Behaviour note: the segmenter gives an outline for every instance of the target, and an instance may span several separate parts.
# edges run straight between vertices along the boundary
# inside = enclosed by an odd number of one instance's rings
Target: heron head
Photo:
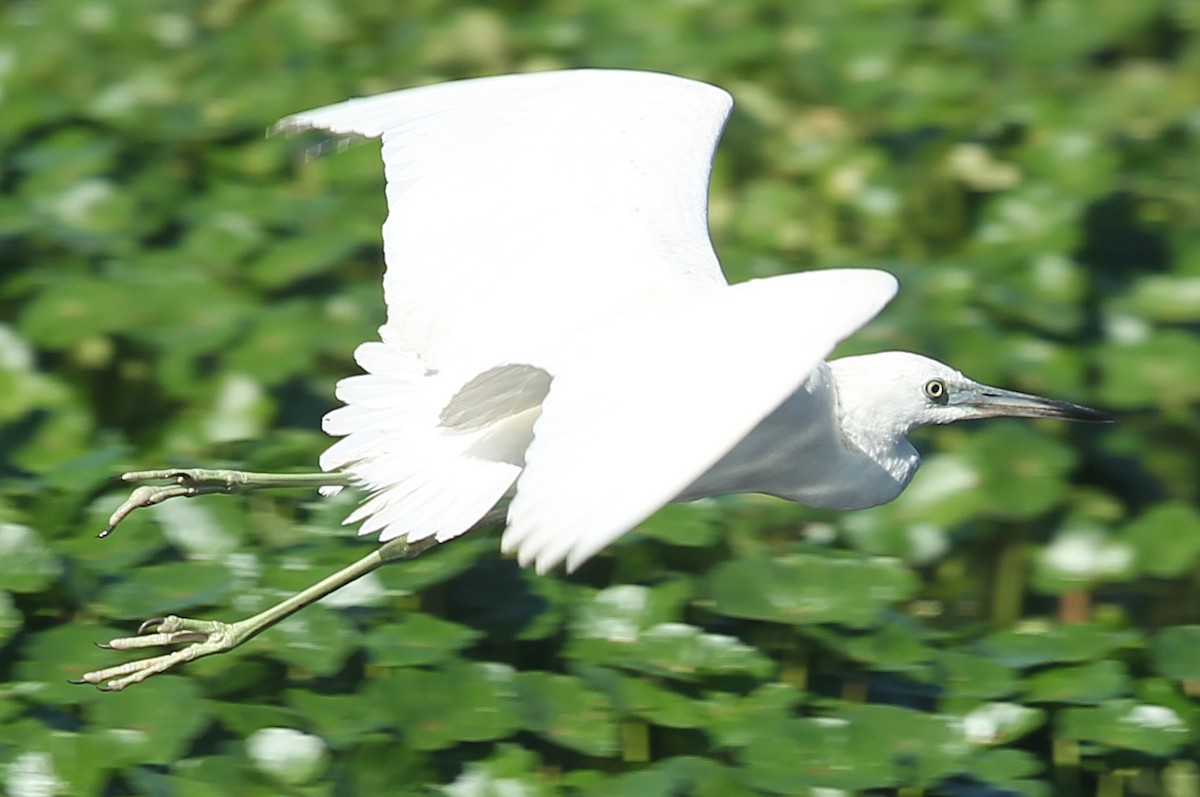
[[[1055,418],[1075,421],[1110,422],[1115,419],[1106,413],[1073,403],[989,386],[974,381],[941,362],[908,352],[884,352],[835,360],[830,363],[838,396],[839,411],[845,427],[870,430],[883,436],[900,437],[921,426],[992,417]]]

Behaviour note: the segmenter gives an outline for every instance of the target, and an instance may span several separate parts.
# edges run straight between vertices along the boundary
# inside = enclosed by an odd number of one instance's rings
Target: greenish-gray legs
[[[189,619],[172,615],[148,620],[141,625],[136,636],[113,639],[99,647],[116,650],[131,650],[185,643],[186,647],[170,652],[87,673],[71,683],[95,685],[106,691],[118,691],[182,663],[233,649],[297,611],[385,564],[413,558],[437,543],[431,538],[411,544],[399,539],[387,542],[352,564],[297,594],[251,617],[232,623]],[[350,486],[346,475],[334,473],[277,474],[203,469],[127,472],[121,477],[126,482],[163,478],[174,483],[166,485],[146,485],[136,488],[114,513],[101,537],[106,536],[135,509],[151,506],[173,497],[190,497],[216,493],[229,494],[259,489],[299,487]]]

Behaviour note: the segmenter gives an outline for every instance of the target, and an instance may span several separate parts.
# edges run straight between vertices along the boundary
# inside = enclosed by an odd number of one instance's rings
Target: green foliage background
[[[1200,624],[1198,465],[1200,439],[1200,6],[1190,0],[591,2],[467,5],[440,2],[13,0],[0,9],[0,792],[15,795],[701,795],[880,793],[969,795],[1200,794]],[[705,79],[730,89],[739,103],[715,168],[713,234],[731,280],[837,264],[887,267],[902,279],[901,297],[846,350],[913,349],[947,360],[980,380],[1099,405],[1122,416],[1111,428],[1006,421],[928,431],[918,440],[929,456],[913,487],[892,506],[838,516],[751,496],[667,508],[573,576],[534,577],[497,553],[497,532],[477,532],[409,564],[392,566],[232,652],[112,695],[65,681],[125,657],[89,643],[131,633],[142,618],[173,612],[235,620],[277,600],[369,550],[339,525],[354,499],[281,494],[175,501],[136,515],[106,542],[93,538],[126,490],[112,478],[123,470],[181,464],[310,470],[325,443],[318,426],[354,348],[381,323],[382,172],[372,143],[306,162],[306,141],[264,137],[277,117],[353,96],[471,75],[572,66],[642,67]]]

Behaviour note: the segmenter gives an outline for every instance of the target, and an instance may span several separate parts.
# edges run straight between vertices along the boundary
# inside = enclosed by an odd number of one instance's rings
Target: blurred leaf
[[[937,676],[936,681],[943,689],[947,698],[995,699],[1010,696],[1017,691],[1019,683],[1017,676],[1010,667],[985,657],[960,652],[946,651],[937,656],[933,671]]]
[[[857,790],[903,785],[922,789],[960,769],[970,752],[966,740],[949,720],[891,706],[845,706],[836,717],[795,719],[762,728],[762,733],[738,755],[746,767],[748,780],[758,788],[781,793],[794,793],[799,787]]]
[[[617,750],[616,727],[609,704],[598,694],[573,677],[541,672],[523,672],[514,677],[522,726],[554,743],[590,756],[605,757],[613,755]]]
[[[1121,537],[1135,552],[1138,570],[1141,574],[1161,578],[1177,578],[1193,569],[1197,557],[1200,553],[1200,513],[1191,506],[1181,502],[1164,502],[1151,508],[1128,524],[1121,532]]]
[[[748,797],[758,794],[746,785],[737,770],[706,758],[681,756],[667,759],[639,770],[607,779],[593,787],[584,789],[584,793],[596,797],[672,797],[683,794],[699,797]]]
[[[614,694],[610,692],[615,707],[619,712],[637,715],[657,725],[674,728],[703,728],[710,718],[702,705],[688,696],[671,690],[637,677],[618,677]]]
[[[1026,699],[1033,702],[1056,702],[1089,705],[1097,704],[1129,693],[1130,679],[1123,666],[1118,661],[1100,660],[1076,666],[1057,667],[1031,674],[1025,682]]]
[[[881,609],[912,596],[917,588],[913,574],[897,562],[883,559],[867,560],[830,555],[793,554],[773,559],[744,558],[722,563],[713,570],[708,585],[717,612],[731,616],[795,624],[836,623],[855,628],[864,628],[878,623]]]
[[[1068,473],[1075,463],[1076,455],[1070,448],[1027,422],[1007,421],[993,423],[973,436],[970,452],[972,467],[982,476],[977,491],[987,498],[987,507],[990,512],[1005,518],[1028,518],[1043,513],[1061,502],[1067,493]]]
[[[970,761],[970,773],[984,783],[993,784],[1026,797],[1051,797],[1053,791],[1049,783],[1027,779],[1042,773],[1045,767],[1043,763],[1029,752],[1010,749],[986,750]]]
[[[1086,624],[1036,625],[1031,624],[1016,630],[998,631],[983,639],[979,644],[984,655],[1010,667],[1024,668],[1054,663],[1090,661],[1105,656],[1134,641],[1136,637],[1133,633],[1112,631],[1099,626]]]
[[[322,605],[307,606],[304,611],[283,620],[265,632],[253,651],[259,655],[270,655],[312,675],[331,676],[343,667],[347,659],[362,641],[357,629],[344,614]]]
[[[722,747],[744,747],[759,736],[764,730],[789,720],[795,707],[803,698],[803,694],[790,686],[780,683],[765,683],[747,695],[716,693],[709,695],[704,704],[709,717],[706,731],[714,736]]]
[[[303,717],[305,723],[331,743],[334,748],[349,748],[372,732],[388,726],[395,718],[385,716],[381,706],[359,694],[324,694],[306,689],[289,689],[286,695],[287,704],[295,709],[294,716]]]
[[[439,672],[405,668],[388,671],[386,678],[372,679],[368,695],[396,727],[401,728],[408,743],[418,750],[438,750],[448,748],[465,741],[485,741],[507,737],[518,728],[518,700],[523,700],[521,685],[510,668],[502,665],[472,662],[455,662]]]
[[[1138,704],[1131,700],[1117,700],[1100,706],[1064,709],[1057,717],[1059,735],[1064,738],[1092,742],[1112,747],[1127,749],[1161,757],[1169,756],[1187,742],[1189,735],[1186,727],[1177,714],[1169,709],[1156,705]]]
[[[396,667],[432,664],[452,658],[456,652],[470,645],[480,637],[481,633],[465,626],[441,620],[426,614],[415,613],[406,615],[397,621],[371,629],[366,638],[366,647],[370,654],[372,665]]]
[[[119,695],[108,695],[108,699],[92,703],[90,719],[96,732],[106,741],[107,760],[116,764],[148,763],[169,764],[181,758],[192,742],[212,722],[212,710],[200,697],[200,691],[191,680],[171,675],[159,675]]]
[[[21,593],[36,592],[44,589],[61,575],[63,568],[62,562],[44,543],[34,530],[22,525],[0,522],[0,589]]]
[[[8,763],[5,779],[6,791],[15,797],[23,793],[36,795],[45,794],[48,787],[61,794],[82,795],[100,794],[109,773],[119,762],[107,750],[111,740],[99,734],[80,733],[49,728],[31,719],[22,719],[7,728],[13,737],[10,749],[16,753]]]
[[[198,560],[142,566],[128,572],[118,581],[102,591],[94,610],[105,616],[123,618],[147,618],[169,614],[191,608],[224,604],[228,601],[234,584],[233,576],[226,565]]]
[[[927,637],[932,635],[925,633],[917,624],[909,622],[904,617],[894,616],[887,622],[882,622],[879,627],[864,631],[848,631],[835,627],[826,628],[818,626],[804,630],[806,634],[818,640],[846,658],[882,671],[905,671],[924,670],[923,665],[934,657],[934,649],[929,646]]]
[[[23,624],[23,615],[17,609],[10,594],[0,589],[0,646],[4,645],[19,632]],[[0,720],[4,719],[0,711]]]
[[[636,527],[638,532],[671,545],[694,547],[708,546],[715,542],[721,530],[715,521],[711,506],[702,501],[688,503],[670,504],[660,509]]]
[[[680,623],[661,623],[634,633],[631,638],[577,638],[568,649],[569,655],[597,664],[616,666],[671,678],[693,679],[703,675],[730,675],[743,673],[764,678],[773,668],[772,662],[753,648],[730,636],[707,633],[696,627]]]
[[[1200,275],[1147,275],[1138,278],[1127,299],[1131,310],[1147,320],[1174,323],[1200,322]]]
[[[532,797],[551,797],[559,792],[538,772],[540,762],[532,752],[512,744],[499,744],[489,758],[468,763],[455,781],[443,787],[444,793],[450,797],[500,797],[511,794]]]
[[[1176,626],[1161,630],[1152,640],[1151,650],[1156,671],[1165,677],[1177,679],[1200,679],[1200,626]]]
[[[1181,330],[1166,330],[1150,335],[1140,321],[1118,322],[1133,328],[1119,333],[1130,340],[1104,345],[1099,352],[1099,361],[1102,372],[1100,395],[1103,405],[1116,409],[1128,409],[1146,407],[1181,407],[1200,399],[1200,342],[1195,335]]]

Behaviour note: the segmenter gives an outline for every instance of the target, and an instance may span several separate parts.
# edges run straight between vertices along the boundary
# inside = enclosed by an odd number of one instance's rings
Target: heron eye
[[[940,379],[934,379],[927,382],[924,386],[923,390],[925,395],[931,400],[937,403],[945,403],[947,397],[946,384]]]

